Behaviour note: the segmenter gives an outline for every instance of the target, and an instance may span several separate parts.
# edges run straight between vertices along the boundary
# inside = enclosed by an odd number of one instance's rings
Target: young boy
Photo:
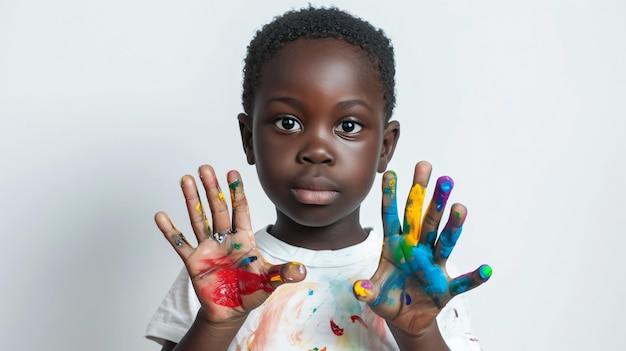
[[[233,170],[227,174],[232,204],[232,220],[212,167],[200,166],[199,172],[211,213],[211,227],[192,176],[184,176],[180,181],[198,246],[194,248],[163,212],[155,214],[156,223],[186,265],[149,325],[147,336],[163,343],[163,350],[253,350],[448,350],[479,350],[477,341],[471,334],[462,301],[451,297],[480,285],[492,274],[488,266],[451,280],[444,267],[461,231],[467,211],[460,203],[452,206],[447,224],[438,237],[438,227],[453,183],[447,176],[439,179],[432,200],[422,221],[422,205],[431,167],[427,162],[417,163],[403,225],[399,221],[395,196],[396,175],[387,171],[383,176],[383,235],[361,226],[359,216],[360,204],[370,190],[377,172],[385,172],[399,137],[399,122],[390,120],[395,103],[393,48],[383,32],[373,28],[369,23],[338,10],[309,8],[287,13],[262,28],[249,45],[244,71],[243,113],[238,116],[244,151],[250,165],[255,165],[262,187],[276,207],[276,222],[255,234],[252,229],[240,174]]]

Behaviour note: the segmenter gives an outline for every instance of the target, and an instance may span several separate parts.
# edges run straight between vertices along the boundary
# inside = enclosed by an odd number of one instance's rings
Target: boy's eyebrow
[[[360,99],[351,99],[349,100],[342,101],[337,104],[338,109],[347,109],[354,106],[362,106],[366,108],[371,111],[374,111],[372,107],[364,101]],[[285,96],[283,97],[277,97],[269,99],[266,103],[277,102],[281,102],[296,106],[301,106],[302,102],[295,98]]]
[[[351,107],[354,106],[362,106],[366,108],[371,111],[373,111],[372,107],[364,101],[360,99],[353,99],[349,100],[343,101],[338,104],[338,107],[342,109],[346,109]]]

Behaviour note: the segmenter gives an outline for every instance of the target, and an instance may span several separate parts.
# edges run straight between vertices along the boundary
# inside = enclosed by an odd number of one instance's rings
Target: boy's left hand
[[[416,165],[413,183],[407,202],[403,226],[400,224],[396,200],[396,174],[388,170],[383,176],[383,193],[382,208],[384,237],[384,245],[379,267],[370,280],[359,280],[354,283],[353,287],[356,298],[367,303],[372,310],[393,325],[412,335],[420,335],[432,326],[437,315],[452,297],[476,287],[488,280],[491,275],[491,268],[484,264],[474,271],[451,279],[446,272],[445,264],[459,237],[467,212],[465,206],[458,204],[452,205],[449,218],[443,230],[437,235],[439,226],[453,183],[449,177],[442,177],[438,179],[435,191],[425,216],[422,221],[422,210],[426,188],[432,167],[426,162],[421,162]]]

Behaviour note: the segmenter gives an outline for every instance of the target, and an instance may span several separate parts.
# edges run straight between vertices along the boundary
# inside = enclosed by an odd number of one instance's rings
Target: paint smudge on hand
[[[270,293],[275,290],[268,284],[269,280],[267,276],[253,273],[245,271],[239,268],[222,269],[216,273],[216,279],[215,283],[203,288],[201,294],[205,297],[210,299],[216,304],[228,307],[238,307],[242,305],[241,295],[249,295],[258,291],[263,290]]]
[[[405,211],[405,215],[403,228],[406,244],[410,246],[414,246],[418,244],[421,232],[421,221],[423,205],[426,192],[426,187],[419,184],[416,184],[412,186],[409,194]]]
[[[435,192],[433,196],[436,204],[436,208],[438,212],[442,211],[446,204],[451,192],[454,185],[453,179],[447,176],[441,176],[437,181]]]

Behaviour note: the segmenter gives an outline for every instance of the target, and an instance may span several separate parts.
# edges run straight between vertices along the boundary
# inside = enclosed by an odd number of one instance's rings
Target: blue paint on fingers
[[[440,242],[441,246],[440,251],[440,256],[447,259],[451,254],[452,251],[455,246],[457,241],[461,234],[462,230],[462,226],[460,226],[455,232],[451,229],[447,228],[443,230],[440,236]]]

